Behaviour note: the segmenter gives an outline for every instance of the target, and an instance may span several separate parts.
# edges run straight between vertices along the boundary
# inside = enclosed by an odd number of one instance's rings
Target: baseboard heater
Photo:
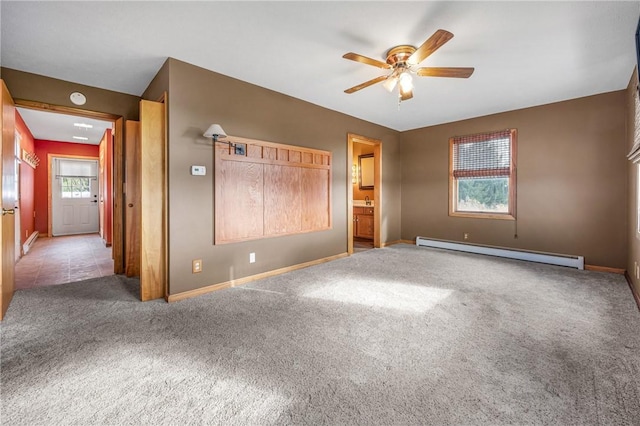
[[[39,235],[37,231],[34,231],[30,236],[25,242],[23,245],[23,254],[27,254],[32,246],[35,242]]]
[[[564,266],[576,268],[581,270],[584,269],[584,257],[532,251],[513,249],[492,246],[488,246],[450,241],[417,237],[416,242],[416,246],[432,247],[486,255],[516,259],[534,262]]]

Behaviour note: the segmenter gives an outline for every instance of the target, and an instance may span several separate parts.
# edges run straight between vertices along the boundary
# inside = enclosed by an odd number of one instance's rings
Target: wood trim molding
[[[347,164],[347,178],[348,198],[347,202],[348,208],[348,253],[353,254],[353,200],[351,169],[351,165],[353,160],[353,143],[359,143],[374,146],[374,198],[375,202],[374,217],[374,247],[379,248],[383,247],[381,239],[382,197],[382,141],[377,139],[370,138],[352,133],[347,133],[347,149],[348,153]]]
[[[75,159],[94,160],[99,161],[99,157],[58,154],[48,153],[47,156],[47,192],[48,190],[47,197],[47,237],[50,238],[52,237],[52,162],[53,158],[68,158]]]
[[[114,273],[121,274],[125,272],[124,255],[124,216],[125,210],[123,189],[125,176],[124,171],[124,120],[120,116],[114,123],[113,137],[112,162],[113,166],[112,175],[112,250],[112,257],[114,261]]]
[[[631,279],[631,278],[627,272],[625,271],[624,275],[629,286],[636,303],[639,311],[640,311],[640,295],[636,290]]]
[[[347,252],[327,257],[299,264],[261,273],[208,286],[174,294],[168,296],[167,301],[170,303],[198,296],[212,292],[224,289],[238,286],[261,279],[279,275],[289,272],[347,257],[348,253]]]
[[[106,120],[115,122],[121,116],[108,113],[87,110],[79,108],[50,104],[41,102],[17,99],[15,101],[16,106],[24,108],[57,113],[68,114],[90,118]]]
[[[401,239],[399,240],[392,241],[390,242],[386,242],[381,244],[381,247],[386,247],[398,244],[406,244],[415,245],[415,241],[409,240],[405,240]]]
[[[346,166],[347,170],[347,239],[347,252],[349,256],[354,253],[353,239],[354,233],[353,197],[353,178],[352,174],[353,154],[353,142],[352,135],[348,133],[347,150],[347,162]]]
[[[621,268],[616,268],[600,266],[592,265],[585,265],[585,270],[593,271],[598,272],[605,272],[618,274],[622,274],[622,275],[626,274],[626,270]]]

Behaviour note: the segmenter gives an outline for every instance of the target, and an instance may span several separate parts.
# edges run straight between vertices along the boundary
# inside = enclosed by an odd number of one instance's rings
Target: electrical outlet
[[[463,235],[463,239],[466,240],[470,239],[469,238],[469,233],[466,233],[466,231]]]
[[[198,273],[202,272],[202,261],[201,259],[197,259],[192,261],[192,273]]]
[[[255,263],[256,261],[256,257],[254,252],[253,252],[249,254],[249,262],[251,263]]]

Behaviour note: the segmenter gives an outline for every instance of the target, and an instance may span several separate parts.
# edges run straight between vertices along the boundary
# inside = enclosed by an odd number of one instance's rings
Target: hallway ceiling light
[[[85,141],[89,139],[87,137],[73,136],[74,139],[80,140],[84,140]]]
[[[75,92],[71,93],[70,98],[71,102],[76,105],[84,105],[86,102],[86,96],[79,92]]]
[[[73,125],[76,127],[87,129],[89,129],[93,128],[93,125],[84,123],[74,123]]]

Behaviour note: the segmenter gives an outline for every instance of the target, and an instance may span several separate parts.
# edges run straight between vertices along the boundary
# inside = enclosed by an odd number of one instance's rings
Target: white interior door
[[[53,158],[52,173],[56,173],[52,178],[52,234],[55,236],[88,233],[95,233],[99,231],[98,197],[98,161],[62,158]]]

